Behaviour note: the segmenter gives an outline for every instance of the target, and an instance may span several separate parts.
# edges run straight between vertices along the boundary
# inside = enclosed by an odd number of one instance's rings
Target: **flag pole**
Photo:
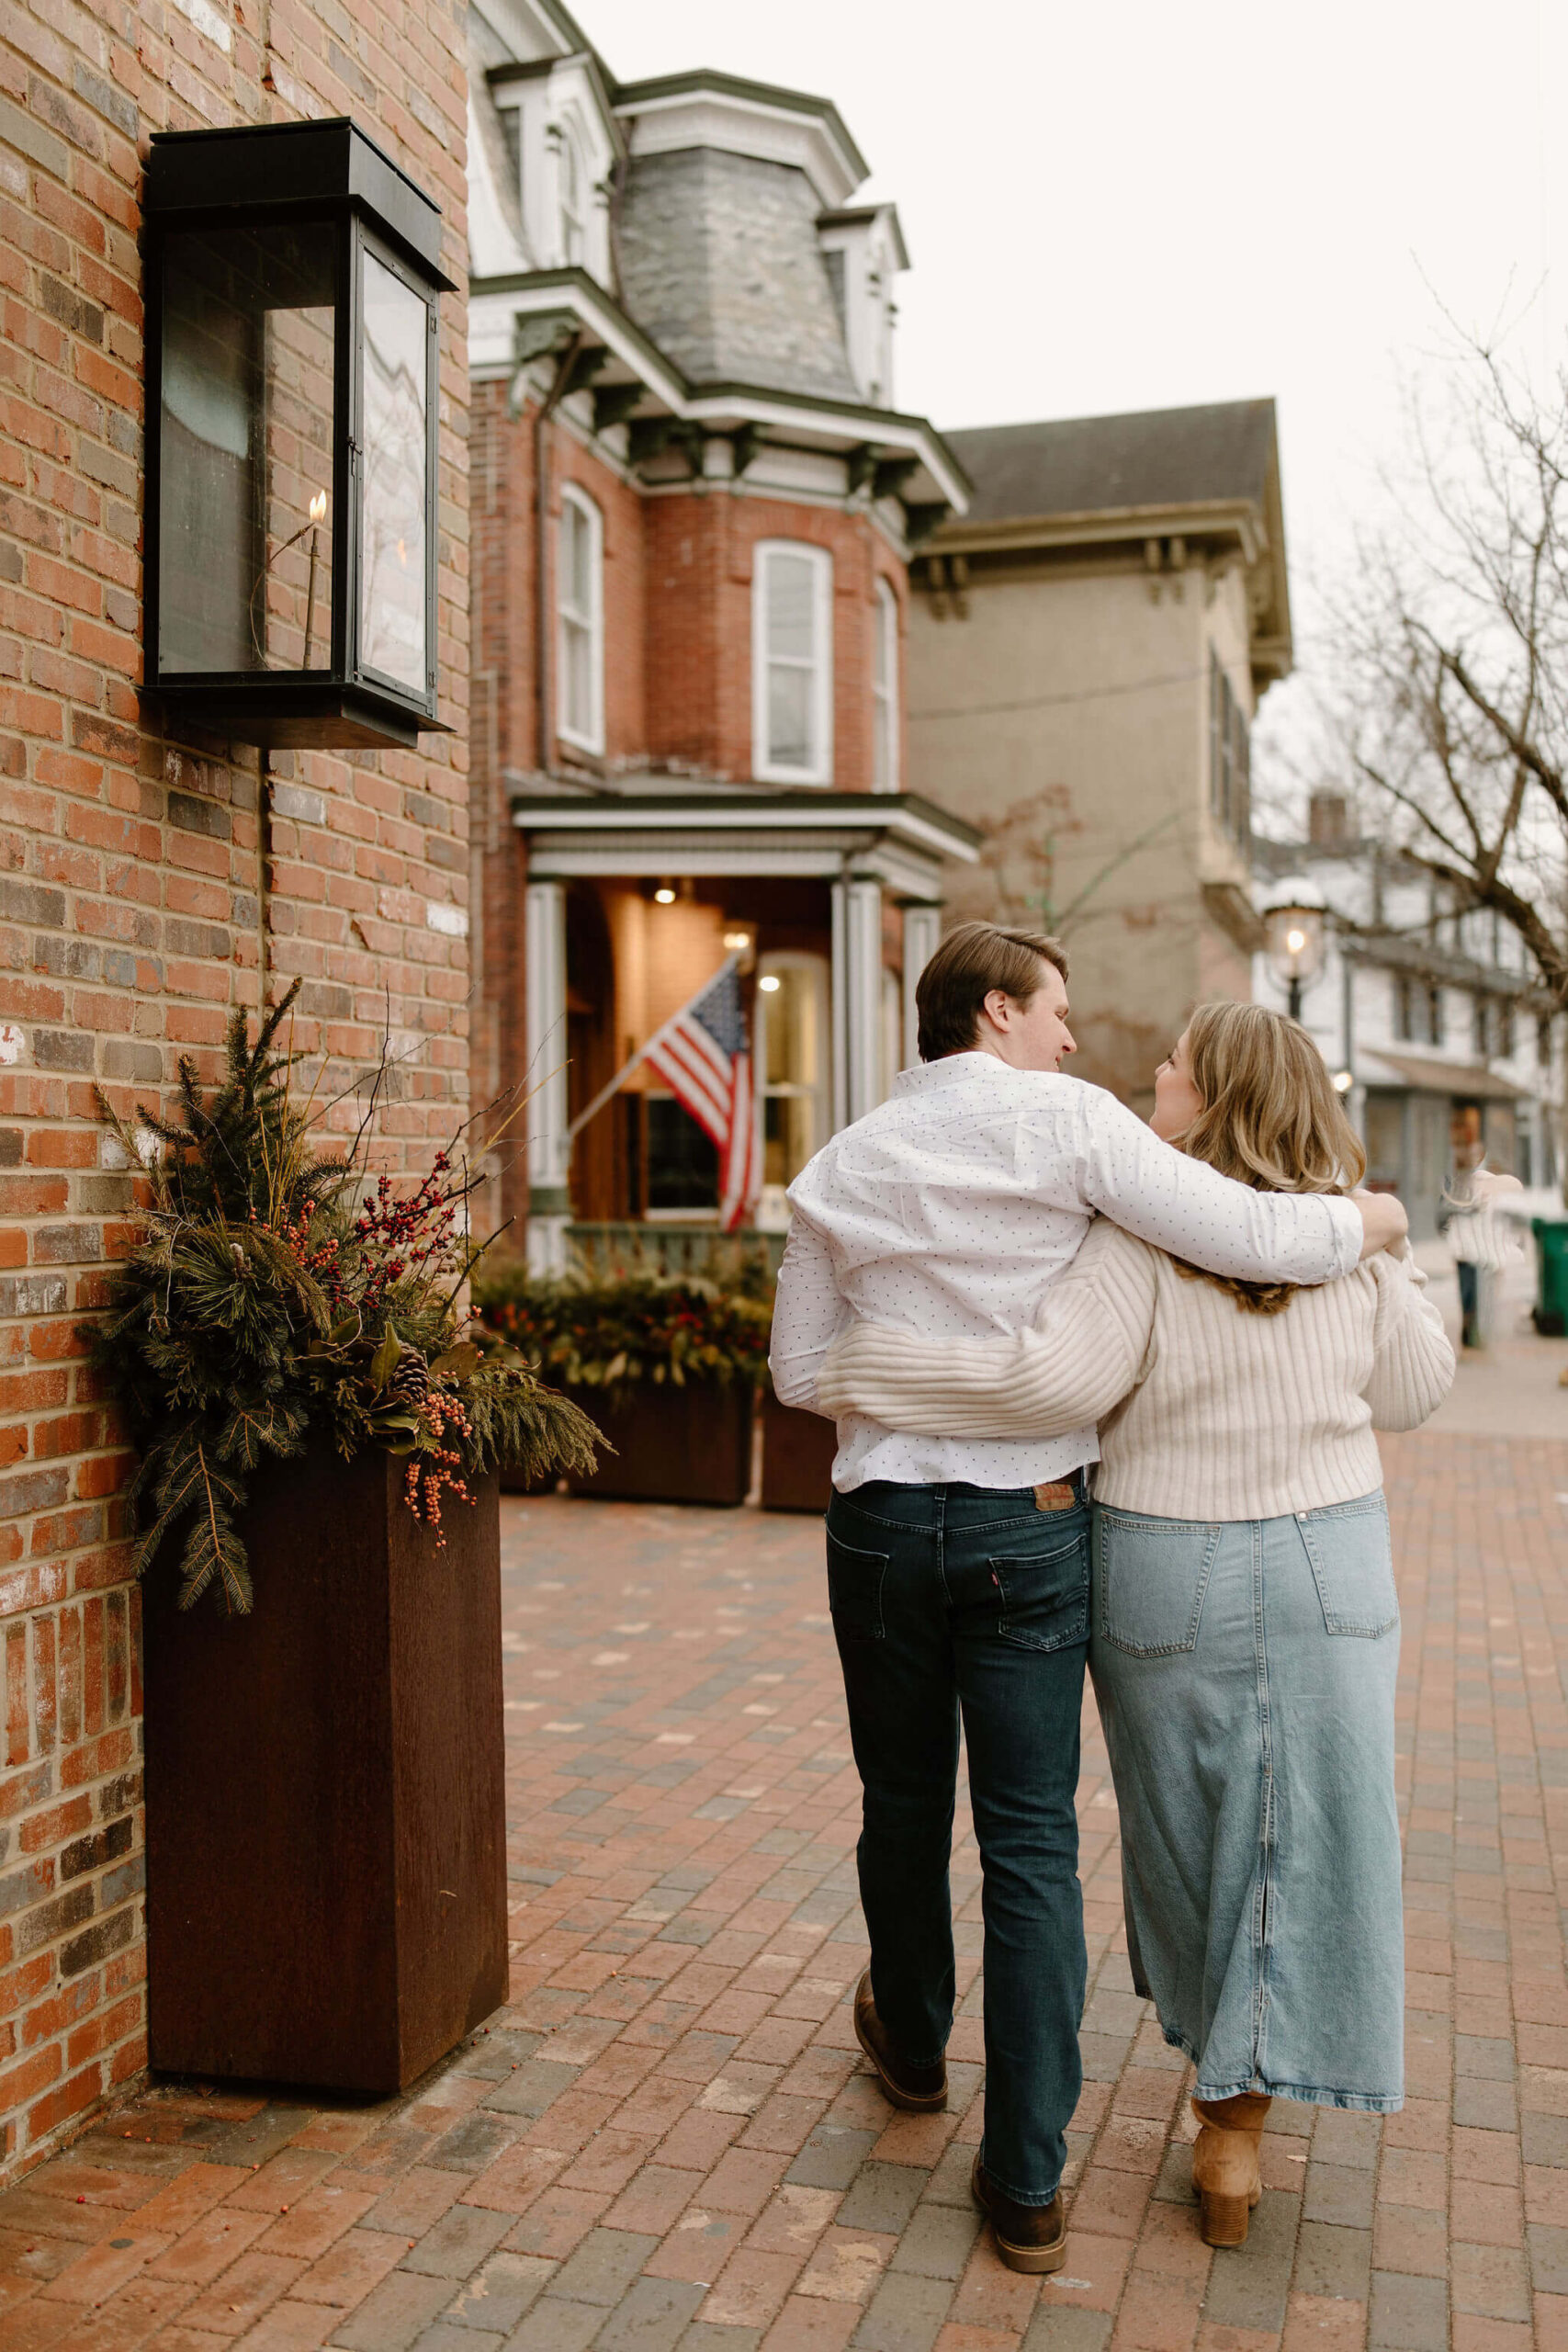
[[[570,1146],[582,1128],[591,1121],[619,1089],[634,1069],[699,1000],[739,963],[739,955],[732,952],[716,973],[704,982],[699,989],[647,1039],[569,1126],[564,1140]]]

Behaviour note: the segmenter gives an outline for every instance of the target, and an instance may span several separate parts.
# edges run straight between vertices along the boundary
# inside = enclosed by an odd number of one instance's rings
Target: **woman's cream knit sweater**
[[[1268,1317],[1242,1310],[1233,1294],[1206,1280],[1185,1277],[1166,1255],[1100,1219],[1065,1273],[1050,1288],[1035,1326],[993,1340],[927,1340],[911,1331],[860,1321],[835,1341],[818,1385],[818,1403],[829,1414],[863,1413],[892,1429],[954,1437],[1045,1438],[1100,1422],[1096,1499],[1122,1510],[1203,1521],[1270,1518],[1361,1497],[1382,1484],[1374,1429],[1414,1429],[1438,1407],[1454,1379],[1455,1355],[1409,1254],[1376,1256],[1339,1281],[1295,1293],[1284,1312]]]

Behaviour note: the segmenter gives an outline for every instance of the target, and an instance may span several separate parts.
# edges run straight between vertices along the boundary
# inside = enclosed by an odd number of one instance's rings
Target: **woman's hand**
[[[1408,1228],[1408,1217],[1402,1203],[1393,1193],[1356,1191],[1350,1197],[1360,1213],[1363,1225],[1363,1241],[1360,1256],[1363,1261],[1382,1250],[1396,1248],[1405,1238]]]

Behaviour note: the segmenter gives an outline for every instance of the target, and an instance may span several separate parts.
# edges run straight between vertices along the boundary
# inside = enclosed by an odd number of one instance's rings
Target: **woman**
[[[1241,2245],[1258,2193],[1258,2145],[1271,2096],[1382,2112],[1403,2105],[1403,1934],[1393,1752],[1398,1615],[1374,1428],[1412,1429],[1434,1410],[1453,1380],[1454,1354],[1409,1255],[1376,1257],[1337,1283],[1303,1291],[1203,1276],[1102,1220],[1051,1291],[1034,1329],[997,1341],[935,1341],[863,1322],[839,1340],[818,1388],[825,1410],[866,1413],[892,1428],[963,1436],[1044,1436],[1100,1420],[1090,1659],[1120,1804],[1130,1959],[1135,1984],[1197,2068],[1195,2179],[1208,2244]],[[1156,1079],[1154,1129],[1186,1151],[1259,1188],[1339,1193],[1360,1180],[1365,1157],[1315,1048],[1299,1024],[1256,1004],[1201,1006]]]

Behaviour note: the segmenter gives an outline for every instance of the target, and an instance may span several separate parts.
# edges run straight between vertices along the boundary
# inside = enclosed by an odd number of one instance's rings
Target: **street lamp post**
[[[1273,976],[1287,990],[1289,1014],[1294,1020],[1301,1020],[1304,989],[1321,972],[1325,952],[1325,903],[1314,885],[1293,876],[1280,884],[1263,915],[1266,937],[1266,951]]]

